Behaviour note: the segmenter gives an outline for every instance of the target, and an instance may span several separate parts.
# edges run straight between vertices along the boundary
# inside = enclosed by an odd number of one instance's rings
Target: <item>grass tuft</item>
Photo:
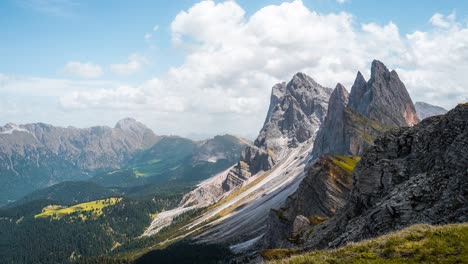
[[[408,263],[468,263],[468,223],[441,226],[434,226],[422,224],[412,226],[408,228],[373,239],[368,240],[357,243],[351,243],[339,249],[331,250],[313,251],[292,256],[288,254],[280,249],[276,249],[268,254],[262,254],[266,260],[270,260],[270,264],[276,263],[287,264],[315,263],[319,264],[326,263],[364,263],[385,264]]]
[[[347,157],[349,156],[336,155],[332,155],[332,160],[334,164],[347,172],[347,173],[352,174],[354,170],[356,165],[360,160],[361,158],[358,156],[353,156]]]

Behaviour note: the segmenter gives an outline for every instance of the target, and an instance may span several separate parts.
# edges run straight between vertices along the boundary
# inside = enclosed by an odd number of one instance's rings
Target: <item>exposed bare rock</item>
[[[338,210],[343,207],[352,184],[352,172],[344,168],[342,164],[348,164],[352,169],[359,158],[353,158],[338,156],[324,156],[316,162],[312,168],[308,170],[306,176],[300,184],[296,192],[288,198],[284,206],[278,209],[272,210],[269,216],[268,226],[264,241],[264,248],[290,247],[295,245],[290,241],[299,235],[294,229],[294,223],[298,216],[317,217],[321,219],[325,219],[331,216]]]
[[[447,110],[441,107],[433,105],[423,102],[416,102],[415,105],[416,111],[419,119],[422,120],[429,117],[437,115],[442,115],[448,112],[447,111]]]
[[[303,234],[304,232],[305,231],[310,228],[310,222],[308,218],[302,215],[297,215],[295,219],[294,220],[292,228],[292,236],[294,237]]]
[[[297,216],[316,217],[320,219],[331,216],[344,206],[351,187],[352,181],[350,168],[354,166],[360,158],[355,156],[336,156],[340,155],[361,155],[373,146],[375,139],[390,129],[402,126],[413,126],[417,121],[413,104],[404,85],[399,79],[395,71],[390,72],[380,61],[373,61],[370,80],[366,81],[360,72],[358,72],[350,94],[341,84],[337,85],[331,96],[326,117],[318,133],[310,160],[311,164],[306,169],[306,176],[296,192],[286,202],[284,206],[276,210],[276,214],[270,214],[269,221],[269,227],[264,239],[266,248],[283,247],[290,247],[306,239],[295,237],[294,222]]]
[[[348,104],[349,94],[345,87],[338,83],[332,94],[329,101],[327,115],[317,135],[314,148],[317,153],[335,153],[344,154],[349,152],[349,144],[346,137],[345,128],[347,118],[345,118],[346,113],[345,110]]]
[[[239,161],[238,164],[233,167],[228,173],[226,178],[222,184],[222,189],[226,192],[236,188],[242,185],[244,181],[248,180],[252,175],[249,168],[249,165],[243,161]]]
[[[319,248],[340,246],[352,241],[356,241],[372,237],[418,223],[443,224],[468,221],[468,111],[468,104],[461,104],[443,116],[438,116],[426,119],[416,126],[393,130],[377,140],[375,145],[364,155],[354,171],[354,182],[349,201],[338,213],[329,220],[318,226],[314,227],[309,237],[305,237],[306,241],[306,248]]]
[[[179,203],[179,207],[192,207],[190,206],[204,207],[212,204],[218,201],[223,195],[225,193],[222,186],[225,181],[228,174],[232,168],[232,167],[202,182],[193,190],[185,195]]]
[[[371,79],[364,85],[362,76],[359,72],[355,83],[356,89],[352,88],[350,97],[352,101],[350,104],[351,109],[357,113],[370,119],[386,125],[398,127],[405,126],[411,126],[418,123],[415,107],[409,95],[405,86],[401,81],[397,73],[393,70],[390,72],[384,64],[377,60],[373,60],[371,68]]]
[[[348,97],[346,89],[342,85],[338,84],[330,100],[329,107],[325,120],[318,133],[313,152],[313,157],[317,158],[325,154],[360,155],[373,144],[374,140],[385,131],[395,127],[408,126],[412,126],[418,122],[414,105],[404,85],[400,80],[395,71],[390,72],[383,63],[373,60],[371,68],[371,76],[370,80],[366,82],[360,71],[357,75]]]
[[[272,90],[271,100],[269,110],[263,127],[258,137],[255,142],[256,146],[271,150],[279,156],[284,149],[295,146],[295,144],[304,142],[314,136],[324,119],[326,114],[328,101],[332,91],[332,89],[324,87],[315,82],[312,78],[302,73],[297,73],[287,85],[283,83],[275,85]]]
[[[308,140],[314,140],[318,130],[325,117],[329,98],[332,90],[324,87],[318,84],[310,77],[302,73],[297,73],[288,84],[284,83],[280,83],[273,86],[271,95],[270,104],[266,119],[263,127],[255,141],[255,146],[249,146],[244,149],[241,156],[241,161],[228,176],[223,187],[227,191],[231,190],[239,186],[252,175],[256,175],[259,172],[268,170],[273,167],[275,163],[284,158],[287,154],[290,148],[294,148]]]

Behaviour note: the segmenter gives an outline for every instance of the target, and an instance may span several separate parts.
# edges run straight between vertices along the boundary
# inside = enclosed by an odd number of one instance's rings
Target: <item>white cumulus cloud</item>
[[[437,27],[446,28],[448,28],[455,24],[456,15],[453,11],[450,15],[446,16],[442,15],[444,14],[437,13],[432,16],[429,21],[430,21],[431,24]]]
[[[149,63],[148,59],[146,57],[139,54],[133,54],[129,56],[128,61],[127,63],[123,63],[115,64],[110,65],[110,68],[113,73],[120,75],[130,75],[142,70],[143,67]],[[145,38],[147,38],[147,35],[145,35]],[[150,35],[149,38],[151,37]]]
[[[96,78],[100,77],[103,73],[102,69],[99,65],[88,62],[85,63],[77,61],[69,61],[65,66],[63,70],[66,74],[72,75],[84,78]]]

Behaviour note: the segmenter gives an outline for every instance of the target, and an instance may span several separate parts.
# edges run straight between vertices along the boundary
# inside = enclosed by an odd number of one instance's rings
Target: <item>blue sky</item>
[[[182,10],[186,10],[198,1],[186,0],[165,2],[161,1],[118,1],[26,0],[8,0],[0,2],[0,33],[3,39],[0,44],[0,72],[13,74],[56,77],[60,77],[60,70],[68,60],[91,61],[95,63],[110,64],[125,60],[128,55],[135,52],[143,53],[152,59],[151,65],[141,74],[133,78],[140,81],[153,75],[161,74],[171,66],[182,63],[183,55],[180,51],[171,47],[169,27],[175,16]],[[357,23],[365,23],[369,22],[384,23],[392,21],[398,25],[402,34],[427,28],[429,24],[428,19],[435,13],[450,13],[454,10],[462,20],[467,20],[468,1],[451,0],[437,1],[406,1],[402,0],[390,1],[350,1],[343,3],[330,0],[305,0],[304,4],[310,8],[322,13],[346,11],[354,15]],[[285,1],[259,1],[243,0],[237,2],[250,14],[267,5],[281,3]],[[153,37],[151,41],[152,47],[144,38],[145,33],[152,33]],[[152,32],[153,26],[159,26],[158,32]],[[109,79],[117,76],[108,76]]]
[[[220,47],[237,47],[236,36],[230,36],[220,43],[210,33],[209,27],[226,21],[222,18],[208,18],[200,27],[200,35],[185,22],[177,30],[172,27],[178,14],[186,11],[189,23],[201,23],[195,12],[191,13],[189,8],[196,7],[209,16],[209,9],[218,9],[223,12],[240,9],[232,18],[237,27],[248,27],[250,31],[255,31],[255,25],[248,25],[251,17],[264,12],[258,11],[267,6],[277,6],[279,11],[268,15],[279,15],[290,1],[262,1],[240,0],[221,10],[225,1],[216,1],[211,5],[203,5],[198,1],[187,0],[175,1],[91,1],[69,0],[6,0],[0,2],[0,78],[0,97],[0,110],[16,108],[0,117],[0,123],[11,122],[19,123],[40,121],[61,125],[87,126],[95,124],[111,125],[125,115],[134,115],[160,133],[204,133],[207,129],[216,133],[229,132],[255,135],[264,116],[272,81],[288,80],[290,73],[302,70],[331,87],[337,82],[352,83],[351,73],[359,70],[366,71],[371,58],[382,56],[390,67],[404,71],[405,78],[413,71],[408,87],[413,97],[448,107],[454,106],[456,100],[465,99],[466,94],[460,86],[464,81],[459,73],[453,76],[442,75],[430,83],[437,83],[444,79],[455,78],[453,85],[438,95],[435,87],[418,87],[418,83],[433,71],[439,73],[437,61],[423,61],[416,56],[424,57],[414,48],[422,42],[406,36],[425,31],[428,45],[419,46],[422,50],[431,45],[459,43],[462,58],[465,54],[468,1],[445,0],[441,1],[366,1],[304,0],[297,6],[304,9],[304,18],[331,19],[340,32],[351,26],[350,38],[357,34],[376,42],[396,34],[402,41],[393,44],[384,55],[371,52],[346,62],[337,56],[322,60],[350,66],[349,70],[329,72],[323,65],[315,67],[299,64],[295,68],[288,62],[283,74],[268,72],[267,77],[247,77],[224,72],[209,77],[216,85],[197,84],[200,87],[186,88],[197,81],[197,76],[190,76],[184,85],[170,79],[171,74],[186,74],[197,69],[189,67],[191,57],[213,59],[207,50],[215,52]],[[226,112],[217,108],[197,107],[181,94],[196,94],[200,99],[215,95],[223,89],[236,100]],[[108,91],[113,97],[123,85],[129,89],[123,96],[135,97],[135,102],[122,102],[118,105],[91,107],[85,103],[97,103],[87,96],[93,93],[93,89]],[[141,113],[142,99],[136,98],[141,94],[162,98],[168,107],[148,110],[155,115]],[[259,104],[257,117],[243,123],[242,129],[233,129],[230,123],[249,118],[253,113],[238,110],[250,104]],[[245,88],[226,88],[222,85],[226,78],[245,79]],[[195,129],[190,125],[183,125],[185,120],[194,118],[207,119],[204,127]],[[87,98],[87,102],[71,102],[75,107],[67,107],[73,92],[76,98]],[[348,16],[337,22],[328,15],[343,13]],[[416,68],[430,64],[431,71],[422,73]],[[324,40],[305,37],[312,46]],[[289,53],[288,48],[299,45],[291,42],[280,52]],[[178,34],[182,36],[182,43],[175,44],[173,37]],[[167,120],[179,120],[181,124],[167,125]],[[145,88],[151,80],[152,86],[156,81],[159,88]],[[263,15],[261,23],[274,23]],[[311,51],[310,59],[323,58]],[[21,111],[22,104],[30,105],[28,111]],[[356,54],[363,52],[358,40]],[[292,26],[282,34],[289,37]],[[341,41],[331,37],[326,35],[327,41]],[[177,90],[169,95],[165,89]],[[339,46],[336,54],[347,47]],[[224,124],[219,120],[229,120],[230,124]],[[234,30],[229,23],[225,30]],[[448,99],[436,101],[441,95]],[[451,43],[441,40],[453,38]],[[27,79],[18,84],[17,79]],[[47,88],[52,81],[54,88]],[[211,74],[214,69],[205,69]],[[29,95],[29,89],[36,90]],[[238,35],[241,39],[247,35]]]

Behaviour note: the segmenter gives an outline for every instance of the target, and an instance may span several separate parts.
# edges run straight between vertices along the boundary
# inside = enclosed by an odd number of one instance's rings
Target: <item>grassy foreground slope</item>
[[[421,224],[412,226],[396,232],[373,239],[347,245],[341,248],[333,250],[321,250],[302,253],[295,255],[296,251],[287,249],[272,249],[263,251],[262,255],[265,259],[270,260],[270,264],[276,263],[289,264],[312,263],[373,263],[377,264],[410,263],[468,263],[468,223],[439,226],[434,226]]]

